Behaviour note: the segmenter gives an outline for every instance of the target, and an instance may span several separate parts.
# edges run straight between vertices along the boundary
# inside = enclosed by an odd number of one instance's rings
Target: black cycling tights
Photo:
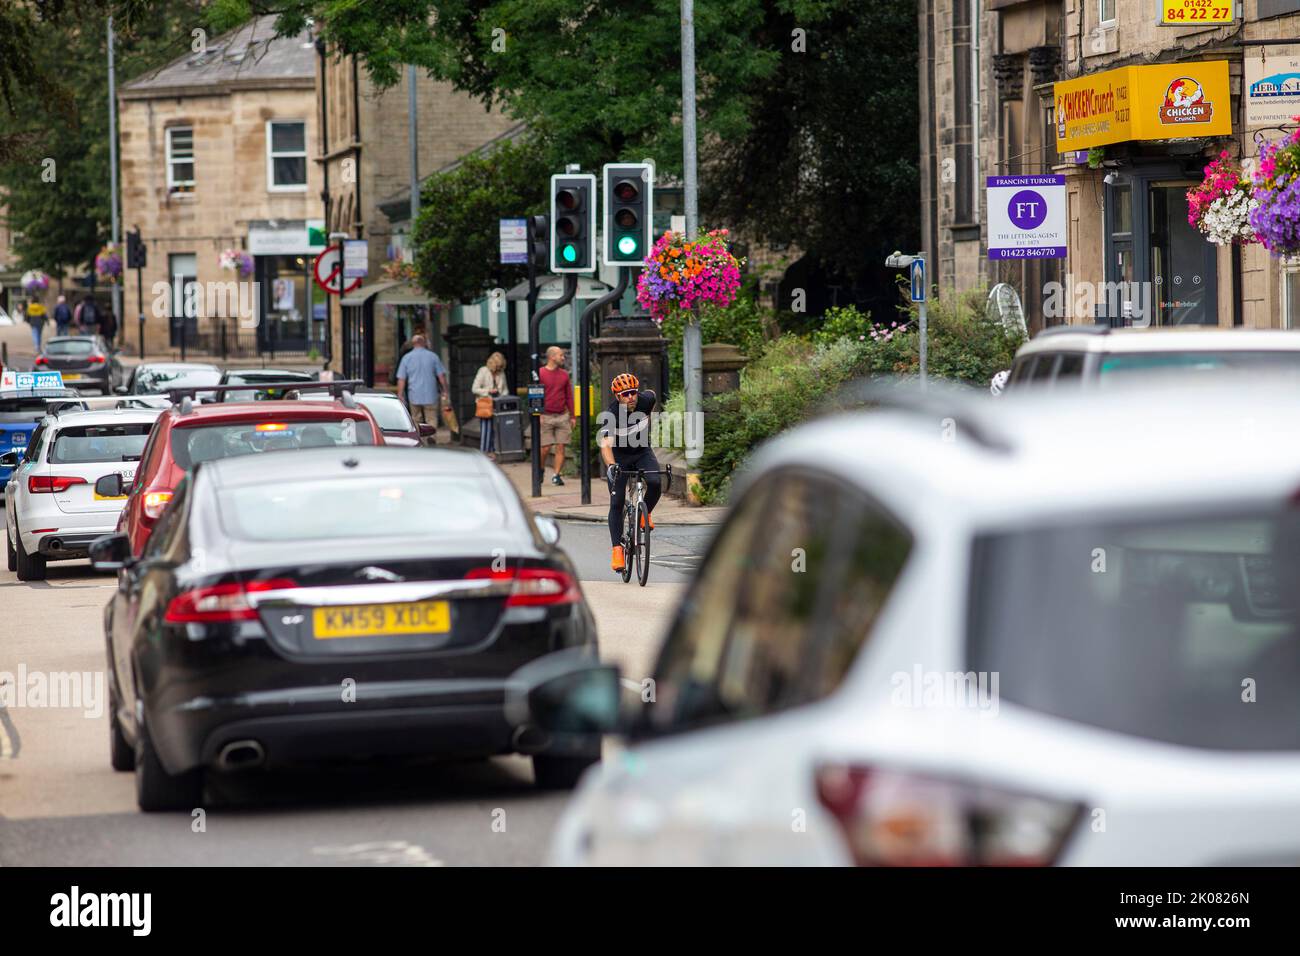
[[[653,453],[647,449],[632,459],[617,461],[621,473],[612,494],[608,521],[612,545],[616,546],[621,543],[623,527],[623,513],[630,474],[638,469],[649,471],[659,471],[659,465]],[[645,501],[648,509],[652,512],[662,493],[661,475],[655,474],[646,476]]]

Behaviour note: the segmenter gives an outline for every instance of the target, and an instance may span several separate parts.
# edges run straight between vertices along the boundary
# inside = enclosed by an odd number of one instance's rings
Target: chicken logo
[[[1172,82],[1168,87],[1163,104],[1159,112],[1161,124],[1209,123],[1213,115],[1213,104],[1205,100],[1204,91],[1200,83],[1190,77],[1180,77]]]

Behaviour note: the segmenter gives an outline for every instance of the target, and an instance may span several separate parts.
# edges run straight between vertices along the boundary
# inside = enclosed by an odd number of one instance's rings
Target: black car
[[[252,386],[247,390],[234,390],[218,394],[217,401],[230,402],[264,400],[278,400],[286,397],[287,388],[270,386],[281,386],[288,382],[316,383],[320,380],[318,374],[291,370],[261,369],[243,369],[239,370],[227,370],[222,376],[219,384],[224,386],[243,385]]]
[[[116,353],[102,337],[95,335],[50,337],[43,345],[40,353],[34,360],[34,370],[56,370],[61,372],[64,383],[80,389],[98,389],[102,394],[109,395],[122,379],[123,370]]]
[[[139,807],[146,810],[193,807],[200,800],[204,770],[227,771],[369,757],[532,755],[536,781],[543,787],[571,787],[585,768],[599,759],[599,749],[566,748],[505,714],[506,681],[517,668],[559,649],[596,654],[595,623],[552,521],[531,516],[506,477],[478,453],[447,449],[420,455],[380,446],[267,454],[205,463],[180,485],[137,562],[124,534],[98,538],[90,551],[97,568],[120,569],[118,590],[104,611],[109,660],[111,760],[115,770],[135,769]]]

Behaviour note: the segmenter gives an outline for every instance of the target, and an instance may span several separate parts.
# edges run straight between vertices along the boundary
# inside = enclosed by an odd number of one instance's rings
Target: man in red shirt
[[[571,435],[575,417],[571,380],[564,367],[566,356],[564,350],[556,345],[547,349],[547,361],[545,366],[539,370],[539,376],[544,389],[544,404],[540,422],[543,470],[546,457],[553,449],[555,473],[552,478],[552,485],[563,485],[562,472],[566,447]]]

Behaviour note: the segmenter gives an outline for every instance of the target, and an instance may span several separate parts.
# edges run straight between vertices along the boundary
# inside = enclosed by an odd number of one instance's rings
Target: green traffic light
[[[637,241],[635,237],[631,236],[623,236],[618,241],[618,250],[620,254],[629,256],[635,254],[637,250]]]
[[[571,263],[575,262],[577,258],[577,251],[575,246],[569,244],[562,247],[562,255],[565,261]]]

